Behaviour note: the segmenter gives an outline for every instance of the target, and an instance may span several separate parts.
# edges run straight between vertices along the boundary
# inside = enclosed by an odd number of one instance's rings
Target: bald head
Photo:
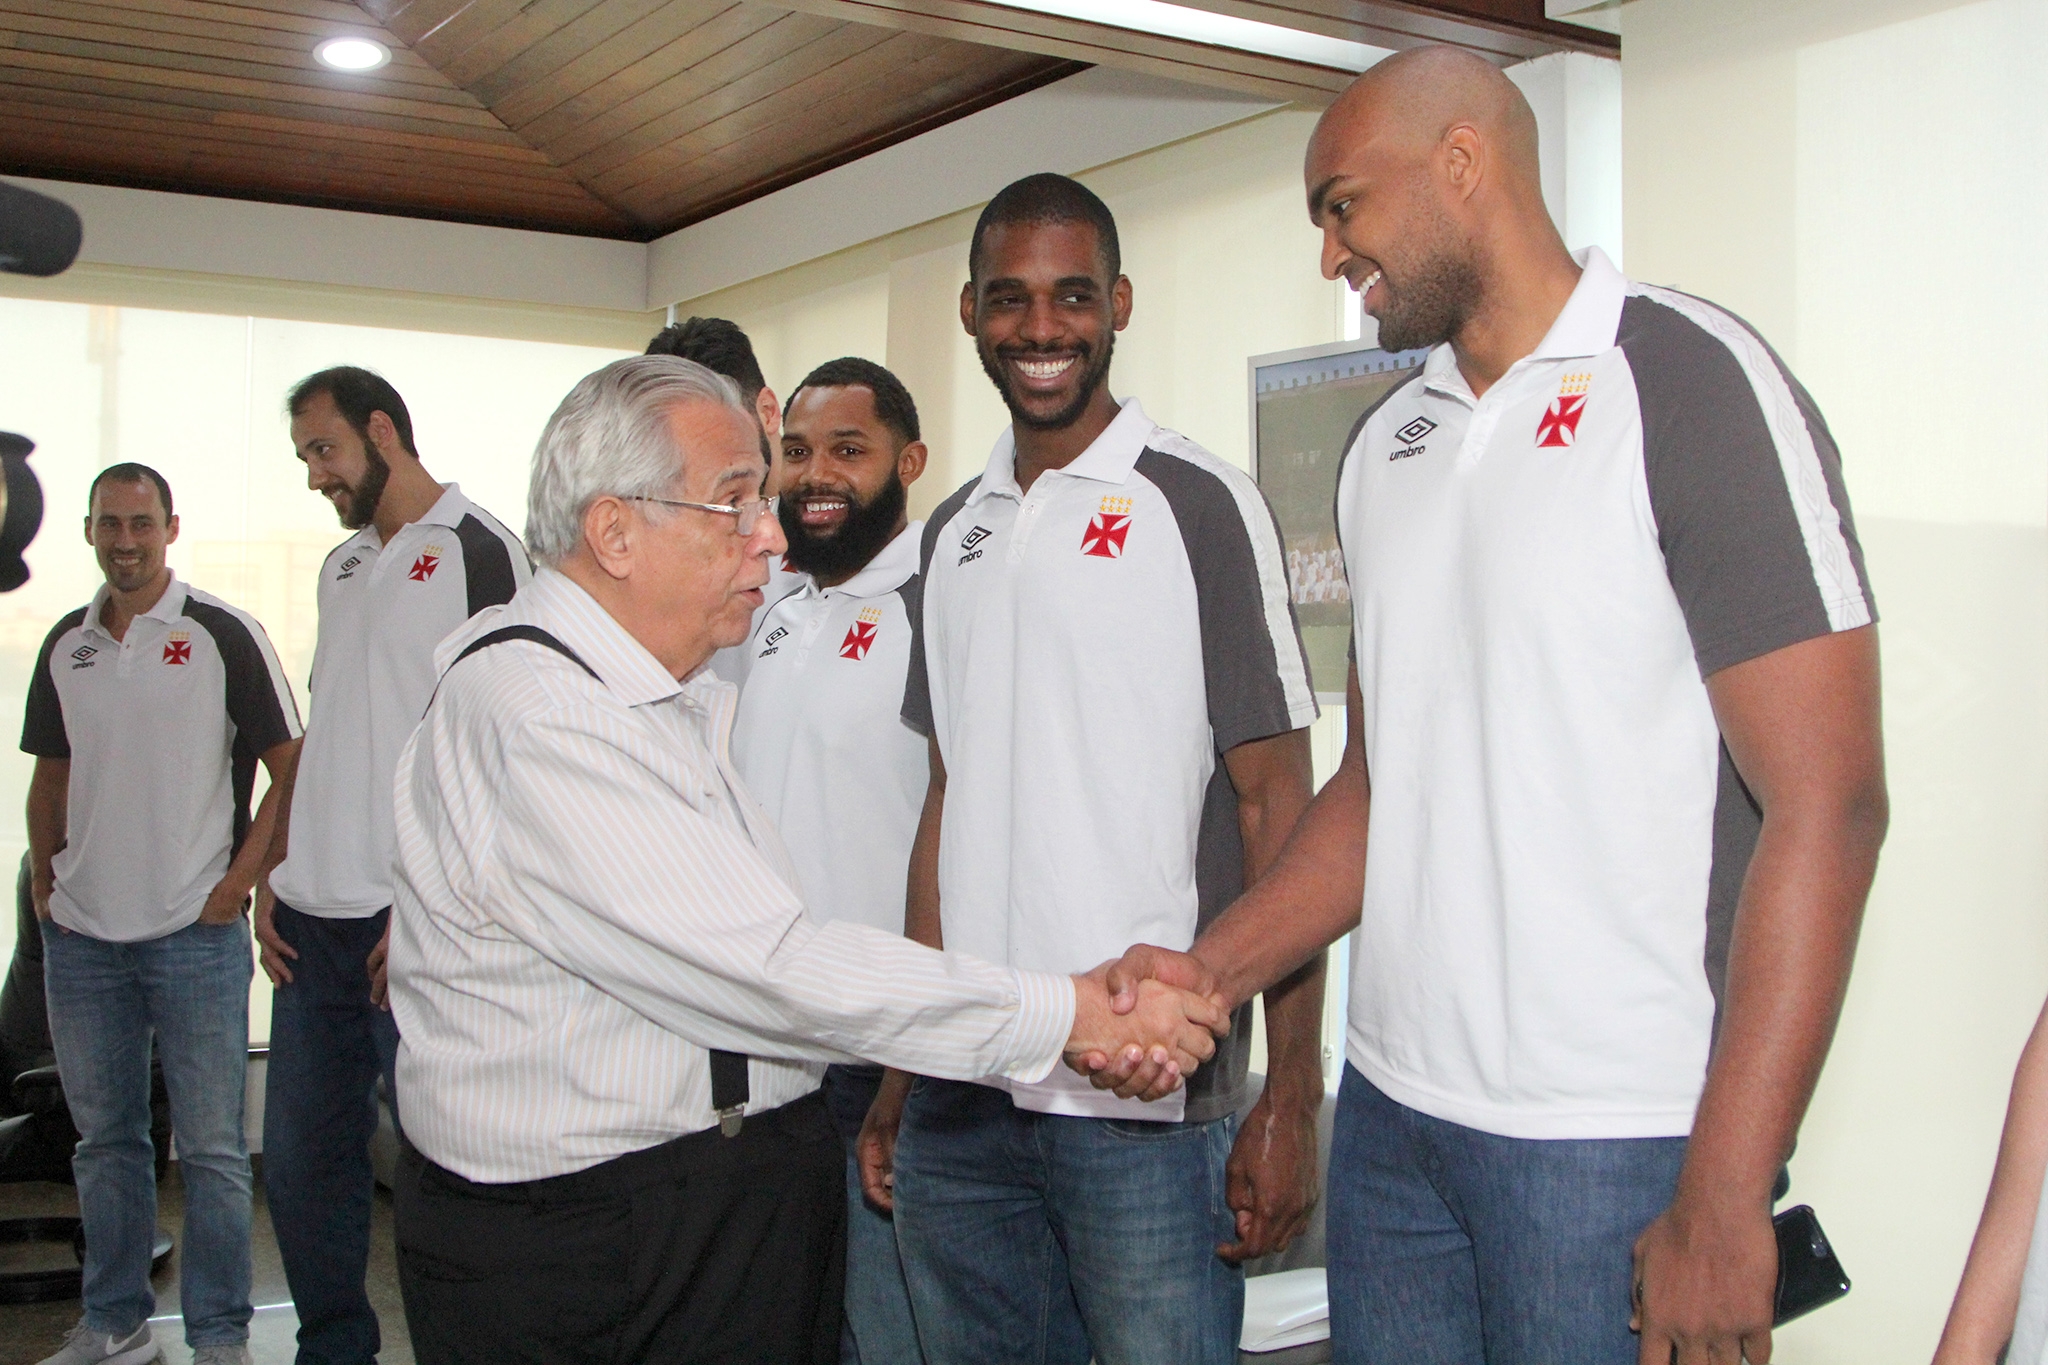
[[[1427,158],[1455,128],[1468,128],[1487,145],[1496,175],[1540,192],[1537,122],[1521,91],[1496,66],[1461,48],[1429,46],[1401,51],[1368,69],[1345,90],[1320,119],[1309,146],[1312,169],[1320,148],[1328,159],[1341,161],[1370,147],[1409,161]],[[1311,217],[1318,217],[1327,186],[1312,175],[1309,182]]]
[[[1362,307],[1379,322],[1379,345],[1391,351],[1430,346],[1467,336],[1469,325],[1514,292],[1520,279],[1576,271],[1542,201],[1535,116],[1519,90],[1495,66],[1461,49],[1428,46],[1392,55],[1360,76],[1321,117],[1309,144],[1304,172],[1310,216],[1323,233],[1322,271],[1329,278],[1343,277],[1363,295]]]

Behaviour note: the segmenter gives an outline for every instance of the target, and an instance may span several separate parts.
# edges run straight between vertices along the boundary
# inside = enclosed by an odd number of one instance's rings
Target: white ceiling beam
[[[1015,178],[1042,170],[1074,174],[1277,108],[1271,100],[1100,66],[976,113],[658,239],[649,252],[646,298],[650,307],[688,300],[983,203]]]

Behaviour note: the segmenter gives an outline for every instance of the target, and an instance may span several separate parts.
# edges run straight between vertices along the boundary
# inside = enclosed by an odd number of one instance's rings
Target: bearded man
[[[380,1073],[390,1086],[399,1035],[384,997],[395,850],[393,781],[400,751],[416,726],[437,681],[433,652],[442,639],[485,607],[507,602],[532,574],[519,539],[456,487],[436,482],[419,460],[407,405],[389,382],[367,369],[344,366],[318,372],[295,385],[287,401],[294,450],[306,467],[309,488],[327,498],[352,536],[328,554],[318,583],[319,629],[310,685],[319,698],[298,767],[281,782],[279,816],[258,879],[254,927],[274,995],[264,1121],[264,1176],[270,1213],[299,1320],[297,1365],[372,1365],[380,1345],[379,1322],[364,1287],[374,1184],[369,1145],[377,1124],[375,1086]]]
[[[746,643],[730,652],[743,683],[731,740],[736,766],[789,845],[804,901],[816,919],[856,921],[901,935],[907,866],[928,775],[925,742],[899,719],[914,617],[921,597],[916,548],[922,524],[907,521],[906,490],[927,462],[914,400],[894,374],[872,361],[848,356],[817,367],[792,391],[780,435],[783,488],[778,513],[788,548]],[[881,1066],[835,1063],[825,1073],[823,1090],[846,1150],[847,1251],[845,1309],[840,1354],[843,1364],[921,1361],[890,1214],[863,1200],[854,1143],[881,1081]]]

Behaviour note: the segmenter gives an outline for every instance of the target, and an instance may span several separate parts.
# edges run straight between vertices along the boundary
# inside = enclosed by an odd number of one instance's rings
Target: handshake
[[[1075,1021],[1063,1053],[1066,1063],[1100,1089],[1111,1090],[1120,1097],[1154,1101],[1172,1093],[1215,1052],[1216,1041],[1229,1033],[1231,1011],[1214,974],[1192,955],[1142,944],[1074,979],[1077,1001]]]

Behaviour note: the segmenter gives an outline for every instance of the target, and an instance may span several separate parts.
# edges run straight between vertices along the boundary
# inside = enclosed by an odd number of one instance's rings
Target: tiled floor
[[[259,1158],[252,1246],[252,1299],[257,1311],[251,1326],[251,1353],[257,1365],[292,1365],[297,1327],[263,1193]],[[382,1325],[384,1348],[378,1357],[382,1365],[414,1365],[398,1290],[389,1196],[380,1188],[375,1208],[368,1288]],[[82,1310],[77,1300],[31,1305],[0,1305],[0,1365],[29,1365],[55,1350]],[[175,1251],[152,1281],[159,1305],[152,1322],[167,1365],[189,1365],[178,1313],[178,1259]],[[69,1186],[49,1184],[0,1184],[0,1217],[76,1215],[76,1194]],[[159,1227],[177,1234],[184,1196],[175,1162],[159,1193]],[[27,1264],[28,1248],[0,1247],[0,1269]],[[44,1256],[35,1265],[52,1263]]]

